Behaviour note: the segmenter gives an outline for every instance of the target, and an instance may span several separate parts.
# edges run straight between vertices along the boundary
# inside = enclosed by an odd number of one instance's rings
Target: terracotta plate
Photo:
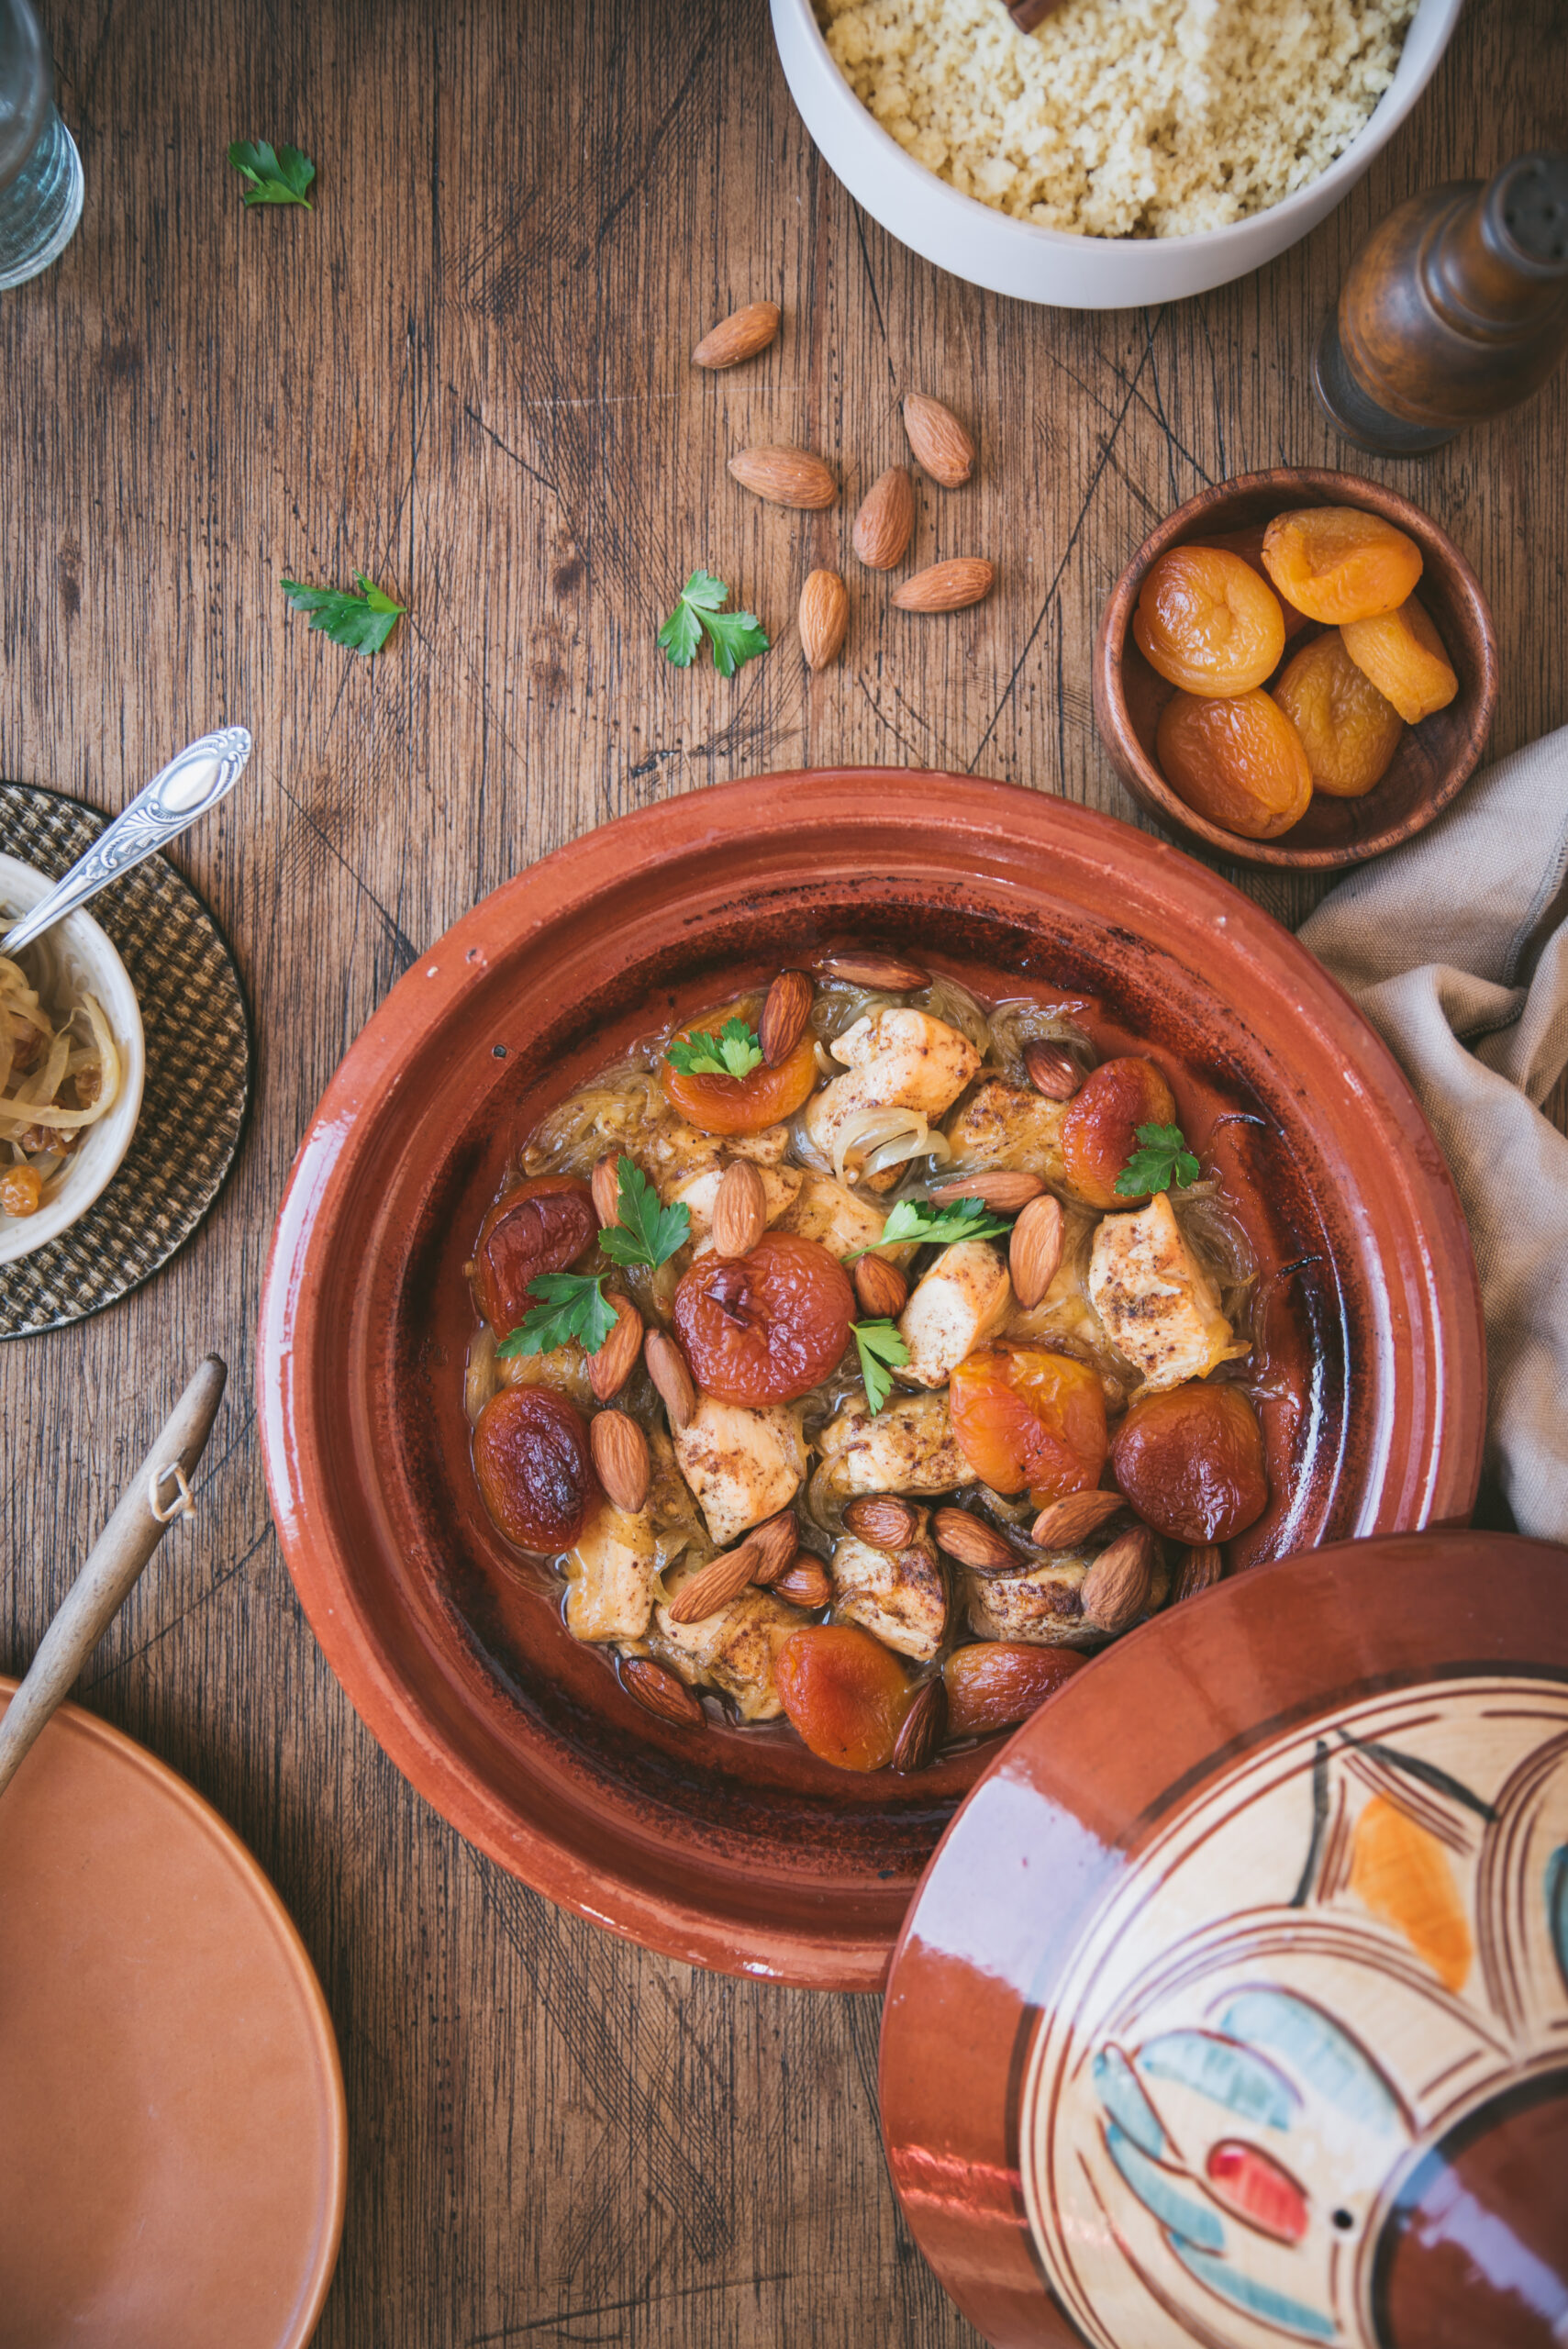
[[[1266,1566],[1159,1618],[1095,1661],[1022,1729],[948,1831],[908,1918],[884,2003],[880,2090],[891,2171],[916,2236],[949,2290],[996,2349],[1091,2342],[1099,2349],[1256,2349],[1312,2341],[1353,2349],[1554,2349],[1568,2327],[1568,1551],[1512,1537],[1439,1532],[1374,1540]]]
[[[70,1705],[55,1715],[0,1804],[0,2345],[18,2349],[68,2342],[138,2349],[302,2349],[314,2332],[335,2264],[342,2221],[346,2168],[343,2091],[332,2027],[310,1962],[274,1891],[230,1830],[183,1781],[117,1731]],[[0,1711],[17,1684],[0,1678]]]
[[[762,778],[643,810],[573,843],[494,894],[415,964],[357,1041],[328,1090],[297,1159],[276,1232],[262,1310],[258,1392],[272,1496],[288,1564],[326,1653],[376,1736],[432,1804],[504,1865],[582,1913],[684,1959],[826,1987],[874,1987],[935,1838],[985,1758],[973,1750],[914,1780],[844,1775],[813,1760],[787,1731],[682,1732],[636,1708],[596,1652],[569,1640],[551,1593],[532,1586],[487,1521],[473,1485],[461,1389],[472,1320],[462,1267],[517,1130],[640,1033],[847,935],[917,952],[987,989],[1075,996],[1106,1047],[1146,1041],[1173,1074],[1184,1118],[1252,1188],[1264,1284],[1268,1429],[1278,1500],[1231,1564],[1342,1535],[1467,1516],[1478,1471],[1485,1378],[1479,1308],[1465,1229],[1435,1144],[1393,1062],[1320,969],[1267,915],[1187,858],[1113,820],[1014,787],[962,777],[862,771]]]

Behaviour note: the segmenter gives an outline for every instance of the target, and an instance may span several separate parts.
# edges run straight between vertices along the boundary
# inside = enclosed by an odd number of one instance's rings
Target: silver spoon
[[[238,781],[252,751],[252,736],[243,726],[219,729],[188,744],[128,804],[86,852],[33,909],[0,938],[0,953],[15,954],[150,854],[161,849],[220,801]]]

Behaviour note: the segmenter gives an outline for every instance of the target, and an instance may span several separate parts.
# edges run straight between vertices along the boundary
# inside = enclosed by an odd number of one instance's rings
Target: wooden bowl
[[[501,1542],[477,1497],[462,1408],[463,1359],[474,1328],[462,1267],[517,1131],[638,1036],[846,936],[919,953],[961,974],[1090,998],[1086,1020],[1111,1051],[1136,1038],[1167,1069],[1188,1134],[1251,1178],[1266,1308],[1265,1433],[1277,1470],[1274,1505],[1231,1552],[1234,1565],[1359,1533],[1467,1517],[1478,1477],[1484,1419],[1484,1338],[1467,1233],[1442,1158],[1395,1062],[1317,963],[1271,918],[1196,863],[1114,819],[1012,786],[955,775],[832,771],[738,782],[634,813],[571,844],[494,893],[415,963],[351,1047],[304,1141],[279,1217],[262,1305],[257,1392],[270,1489],[286,1562],[328,1659],[384,1747],[438,1810],[500,1863],[578,1912],[683,1960],[822,1987],[873,1988],[937,1836],[988,1756],[973,1748],[913,1778],[834,1771],[783,1728],[680,1730],[638,1708],[600,1653],[566,1634],[557,1594]]]
[[[1095,648],[1093,690],[1095,722],[1117,771],[1139,802],[1168,832],[1231,862],[1277,869],[1318,870],[1359,863],[1416,835],[1456,796],[1478,763],[1493,721],[1497,688],[1497,652],[1490,610],[1473,573],[1456,546],[1432,520],[1399,494],[1355,475],[1315,469],[1280,468],[1240,477],[1205,491],[1179,507],[1150,535],[1120,575],[1102,615]],[[1171,548],[1267,522],[1283,511],[1322,506],[1357,506],[1380,516],[1418,541],[1425,562],[1418,594],[1439,629],[1460,684],[1450,707],[1407,729],[1391,767],[1371,792],[1360,799],[1340,799],[1315,791],[1307,813],[1288,833],[1271,841],[1250,841],[1210,821],[1187,806],[1164,780],[1155,757],[1156,725],[1175,689],[1153,672],[1132,638],[1131,620],[1144,578],[1156,559]],[[1312,623],[1290,640],[1285,661],[1322,629]]]

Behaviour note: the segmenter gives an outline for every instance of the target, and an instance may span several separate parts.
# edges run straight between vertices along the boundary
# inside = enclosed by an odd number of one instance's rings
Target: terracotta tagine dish
[[[949,2290],[995,2349],[1265,2349],[1307,2342],[1356,2349],[1552,2349],[1568,2331],[1568,1552],[1515,1537],[1453,1532],[1375,1539],[1270,1565],[1207,1593],[1106,1653],[1032,1718],[956,1818],[909,1914],[884,2007],[880,2087],[891,2173],[915,2234]]]
[[[1341,1539],[1467,1519],[1479,1475],[1485,1372],[1478,1297],[1463,1219],[1435,1144],[1394,1062],[1322,971],[1273,919],[1191,860],[1116,821],[1017,787],[946,774],[832,771],[736,783],[631,815],[573,843],[496,891],[417,962],[353,1045],[306,1135],[279,1218],[263,1302],[257,1381],[270,1488],[287,1564],[326,1655],[384,1748],[441,1814],[503,1865],[578,1913],[684,1960],[817,1987],[874,1988],[929,1856],[956,1807],[1001,1748],[998,1734],[958,1732],[917,1757],[833,1763],[790,1717],[748,1708],[740,1678],[701,1680],[679,1558],[648,1639],[614,1645],[584,1597],[523,1552],[569,1547],[513,1526],[495,1495],[507,1444],[585,1424],[508,1356],[521,1308],[488,1310],[477,1336],[474,1295],[501,1281],[489,1239],[517,1169],[605,1083],[619,1117],[656,1082],[646,1040],[695,1031],[698,1015],[856,944],[917,962],[951,1001],[1019,1001],[1070,1019],[1096,1064],[1140,1053],[1219,1197],[1238,1203],[1252,1267],[1246,1379],[1266,1470],[1251,1518],[1222,1544],[1225,1573]],[[538,1176],[539,1219],[584,1219],[562,1262],[616,1214],[600,1203],[597,1112],[579,1169]],[[825,1612],[823,1545],[747,1598],[760,1624]],[[599,1438],[670,1444],[630,1388],[614,1415],[582,1389],[607,1496],[628,1464]],[[635,1252],[616,1258],[653,1336],[693,1338]],[[713,1342],[730,1345],[723,1273],[704,1291]],[[807,1088],[840,1065],[808,1037],[794,1046]],[[742,1167],[760,1215],[788,1167]],[[969,1540],[999,1536],[962,1510],[935,1508]],[[785,1265],[805,1243],[767,1235],[755,1254]],[[717,1531],[692,1586],[729,1568]],[[912,1645],[882,1666],[907,1698]]]

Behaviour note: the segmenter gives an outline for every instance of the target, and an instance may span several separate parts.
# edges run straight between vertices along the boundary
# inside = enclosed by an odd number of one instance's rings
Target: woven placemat
[[[215,1202],[239,1152],[250,1103],[253,1057],[248,1008],[228,946],[205,905],[163,857],[154,855],[94,899],[89,910],[121,954],[138,997],[146,1037],[146,1076],[141,1111],[128,1153],[110,1185],[75,1225],[32,1254],[0,1269],[0,1340],[66,1325],[103,1309],[147,1281],[189,1240]],[[34,786],[0,782],[0,849],[57,879],[93,843],[110,818],[79,802]]]

